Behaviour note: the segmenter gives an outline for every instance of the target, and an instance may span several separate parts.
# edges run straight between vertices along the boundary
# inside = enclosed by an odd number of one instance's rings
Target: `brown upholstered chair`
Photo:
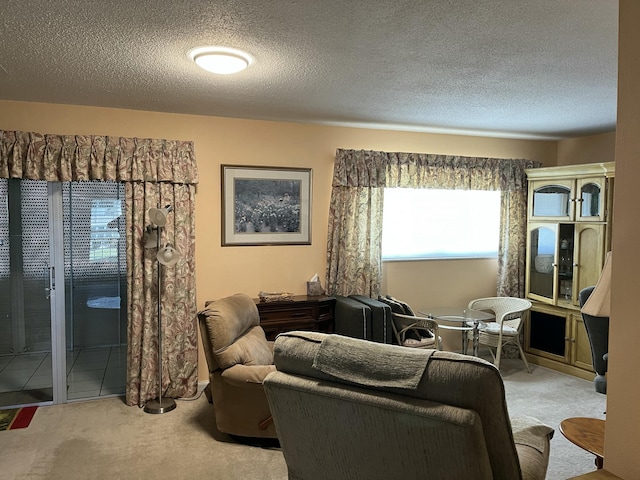
[[[237,294],[219,300],[207,302],[204,309],[198,315],[203,345],[209,371],[209,384],[205,391],[208,399],[213,405],[218,431],[241,437],[268,438],[277,438],[270,411],[262,384],[264,377],[275,370],[273,363],[273,342],[268,342],[260,325],[258,310],[253,300],[245,294]]]

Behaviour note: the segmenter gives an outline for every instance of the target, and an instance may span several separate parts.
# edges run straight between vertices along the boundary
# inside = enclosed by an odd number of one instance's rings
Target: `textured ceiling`
[[[100,106],[230,117],[529,138],[563,138],[615,130],[617,71],[617,0],[261,0],[0,0],[0,99]],[[188,58],[189,49],[209,44],[244,49],[256,59],[246,71],[230,76],[217,76],[201,70]]]

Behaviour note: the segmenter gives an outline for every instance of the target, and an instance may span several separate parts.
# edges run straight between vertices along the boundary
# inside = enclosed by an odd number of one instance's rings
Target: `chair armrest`
[[[275,365],[249,365],[237,364],[221,372],[221,377],[227,382],[236,386],[244,386],[259,385],[261,386],[264,379],[268,374],[276,370]]]
[[[550,441],[554,434],[554,429],[533,417],[525,416],[519,416],[510,418],[512,426],[512,431],[515,444],[526,445],[535,449],[543,453],[548,447]]]

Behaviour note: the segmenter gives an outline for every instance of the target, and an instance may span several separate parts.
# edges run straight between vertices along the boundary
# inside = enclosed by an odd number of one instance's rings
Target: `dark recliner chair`
[[[592,355],[592,359],[593,367],[596,373],[594,380],[595,391],[606,395],[606,386],[607,382],[606,377],[608,354],[609,317],[598,317],[582,313],[582,316],[590,343]],[[585,304],[595,287],[591,286],[583,289],[579,292],[579,303],[581,308]]]

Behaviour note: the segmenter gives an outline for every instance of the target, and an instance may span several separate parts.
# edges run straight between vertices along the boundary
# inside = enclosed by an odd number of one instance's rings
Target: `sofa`
[[[408,348],[324,333],[295,331],[282,334],[275,340],[274,357],[276,371],[265,377],[264,386],[286,463],[290,480],[323,480],[330,479],[371,480],[406,479],[525,480],[544,479],[548,463],[550,441],[554,430],[531,417],[509,418],[502,379],[494,365],[481,359],[450,352]]]

